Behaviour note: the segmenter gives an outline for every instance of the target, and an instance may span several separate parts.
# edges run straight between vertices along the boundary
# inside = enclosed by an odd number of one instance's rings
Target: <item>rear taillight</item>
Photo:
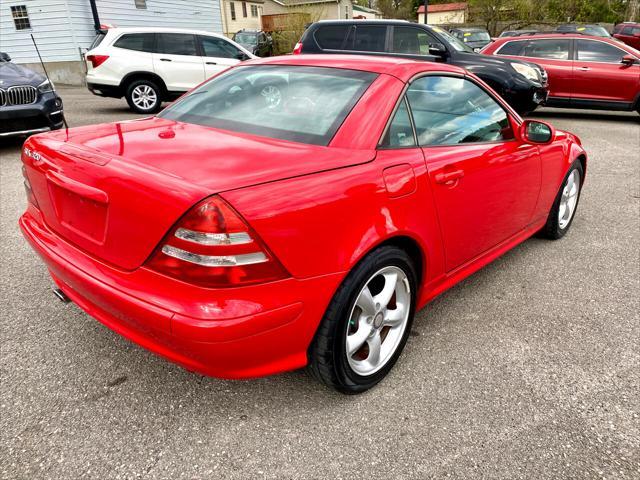
[[[292,54],[301,54],[302,52],[302,48],[303,46],[301,42],[297,42],[292,52]]]
[[[284,278],[289,275],[282,265],[271,253],[245,221],[223,200],[216,195],[204,200],[191,209],[170,231],[145,265],[154,270],[189,283],[212,288],[230,287],[272,281]]]
[[[24,180],[24,186],[26,193],[29,204],[30,203],[39,209],[39,205],[34,195],[29,179],[28,179],[25,166],[23,164],[22,169],[22,173]]]
[[[93,68],[96,68],[105,62],[109,57],[108,55],[87,55],[86,59],[91,62]]]

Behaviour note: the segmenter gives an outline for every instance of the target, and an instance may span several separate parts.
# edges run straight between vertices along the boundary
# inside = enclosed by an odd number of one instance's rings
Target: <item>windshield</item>
[[[377,75],[373,73],[331,68],[275,65],[247,66],[234,68],[212,79],[166,109],[159,116],[164,118],[237,132],[241,132],[279,139],[319,145],[327,145],[348,114]]]
[[[608,38],[610,35],[608,31],[604,27],[596,26],[590,26],[586,27],[578,27],[576,30],[579,32],[589,35]]]
[[[463,41],[468,42],[487,41],[488,43],[491,39],[488,33],[486,32],[466,32],[464,33],[463,34]]]
[[[252,45],[257,43],[257,36],[256,34],[246,33],[239,33],[235,35],[235,41],[238,43]]]
[[[472,48],[468,46],[460,40],[448,32],[438,27],[432,27],[433,31],[439,34],[451,47],[460,52],[465,52],[474,53]]]

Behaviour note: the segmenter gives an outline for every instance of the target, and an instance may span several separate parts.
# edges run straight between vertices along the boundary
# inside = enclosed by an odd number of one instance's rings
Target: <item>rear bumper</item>
[[[62,101],[58,95],[53,92],[49,92],[44,94],[40,94],[36,102],[32,104],[22,105],[8,105],[0,106],[0,137],[14,136],[19,135],[26,135],[61,128],[63,125],[63,108]]]
[[[89,91],[95,95],[104,97],[119,98],[124,97],[124,92],[122,88],[118,85],[110,85],[98,83],[91,83],[87,80],[87,87]]]
[[[143,347],[192,371],[223,378],[243,378],[263,376],[302,367],[307,363],[306,351],[329,301],[342,276],[338,274],[302,280],[290,278],[279,282],[241,288],[211,290],[188,285],[142,268],[132,272],[123,272],[92,259],[51,232],[44,223],[37,209],[31,206],[19,221],[24,236],[45,262],[56,285],[83,310],[111,329]]]

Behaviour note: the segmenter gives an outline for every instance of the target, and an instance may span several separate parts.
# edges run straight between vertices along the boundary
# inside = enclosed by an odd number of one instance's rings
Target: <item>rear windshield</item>
[[[87,50],[91,50],[99,46],[103,39],[105,38],[106,34],[101,32],[94,37],[94,38],[91,44]]]
[[[238,67],[214,78],[189,94],[162,112],[159,117],[237,132],[243,132],[273,138],[317,145],[327,145],[348,114],[377,75],[369,72],[319,67],[265,65]]]

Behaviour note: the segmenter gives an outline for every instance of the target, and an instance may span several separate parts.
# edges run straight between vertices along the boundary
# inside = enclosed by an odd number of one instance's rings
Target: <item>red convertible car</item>
[[[523,121],[507,104],[477,78],[454,66],[381,57],[305,55],[250,61],[221,73],[188,94],[155,117],[79,128],[33,136],[25,143],[22,155],[28,206],[19,223],[26,238],[47,264],[60,298],[70,300],[114,331],[192,371],[225,378],[257,377],[307,366],[315,377],[342,392],[357,393],[372,387],[390,371],[406,343],[415,312],[434,297],[537,232],[555,240],[565,235],[574,217],[586,171],[586,155],[577,137],[538,121]]]

